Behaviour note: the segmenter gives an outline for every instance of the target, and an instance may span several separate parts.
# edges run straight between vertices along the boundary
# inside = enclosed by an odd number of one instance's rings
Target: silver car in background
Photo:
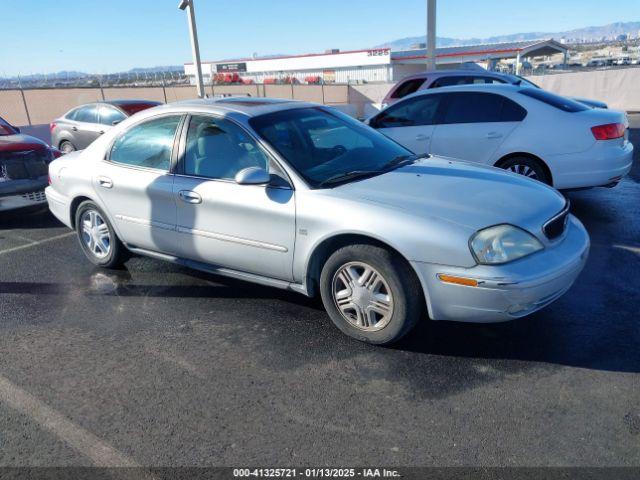
[[[129,251],[215,273],[311,295],[320,294],[328,314],[339,329],[357,339],[376,344],[389,344],[406,334],[426,312],[434,320],[489,322],[516,319],[546,306],[567,291],[585,265],[590,238],[579,221],[571,215],[565,197],[544,184],[493,168],[434,157],[419,157],[369,127],[331,108],[308,103],[271,99],[233,98],[184,102],[150,109],[116,126],[83,152],[71,154],[53,162],[50,168],[51,185],[45,190],[51,210],[64,224],[76,230],[82,250],[95,265],[111,268],[122,264]]]
[[[51,144],[65,154],[77,150],[81,150],[85,148],[106,131],[137,112],[160,105],[159,102],[144,100],[111,100],[82,105],[72,109],[50,123]]]

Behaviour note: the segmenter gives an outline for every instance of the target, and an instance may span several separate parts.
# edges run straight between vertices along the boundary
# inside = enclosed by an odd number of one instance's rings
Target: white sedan
[[[576,101],[539,89],[510,85],[466,85],[417,92],[388,107],[367,121],[368,124],[417,154],[427,153],[496,166],[536,179],[560,189],[571,189],[601,186],[614,186],[631,170],[633,147],[628,140],[628,121],[625,113],[613,110],[592,109]]]

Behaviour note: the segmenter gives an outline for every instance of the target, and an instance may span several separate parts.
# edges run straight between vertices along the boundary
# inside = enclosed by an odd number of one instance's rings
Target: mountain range
[[[627,35],[633,38],[640,37],[640,21],[632,22],[618,22],[602,26],[594,26],[559,32],[535,32],[519,33],[481,38],[459,38],[437,37],[437,46],[443,47],[533,40],[543,38],[553,38],[557,40],[564,38],[569,42],[582,41],[599,41],[603,39],[613,39],[620,35]],[[405,50],[425,41],[424,36],[412,36],[386,42],[369,48],[390,48],[394,50]],[[74,71],[64,71],[45,75],[41,74],[23,75],[22,80],[60,79],[86,77],[86,73]],[[120,74],[150,74],[164,72],[183,72],[185,68],[181,65],[146,67],[134,68]],[[255,58],[271,58],[281,55],[262,55]],[[108,75],[118,75],[112,73]]]
[[[636,37],[640,35],[640,22],[618,22],[602,26],[594,26],[559,32],[533,32],[519,33],[481,38],[462,38],[438,37],[436,41],[438,47],[448,47],[479,44],[524,41],[545,38],[553,38],[557,40],[564,38],[570,41],[598,41],[604,38],[611,39],[621,35]],[[425,42],[425,35],[401,38],[375,46],[375,48],[390,48],[394,50],[405,50],[416,44]]]

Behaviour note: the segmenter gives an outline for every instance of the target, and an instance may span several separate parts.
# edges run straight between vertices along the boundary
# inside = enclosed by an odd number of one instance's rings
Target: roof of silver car
[[[500,72],[490,71],[481,68],[479,69],[460,69],[438,70],[430,70],[421,72],[403,77],[401,81],[397,82],[397,85],[407,80],[417,79],[438,78],[445,76],[479,76],[508,79],[513,82],[514,78],[512,75]]]
[[[198,109],[241,113],[251,117],[288,109],[312,106],[318,106],[317,104],[306,102],[285,99],[256,97],[226,97],[224,98],[198,99],[182,101],[169,104],[166,106],[182,108],[187,107]]]

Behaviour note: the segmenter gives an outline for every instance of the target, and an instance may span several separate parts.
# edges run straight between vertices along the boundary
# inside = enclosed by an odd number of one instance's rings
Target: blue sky
[[[177,8],[178,0],[15,0],[4,2],[0,16],[0,76],[73,70],[97,73],[122,71],[137,66],[178,65],[191,60],[185,14]],[[364,48],[399,38],[424,34],[426,0],[323,0],[316,2],[305,0],[195,0],[202,57],[206,60],[250,56],[254,51],[260,54],[317,52],[329,48],[352,49]],[[438,0],[438,35],[457,38],[480,37],[531,31],[559,31],[620,21],[640,21],[640,0],[531,0],[518,2],[514,0]]]

